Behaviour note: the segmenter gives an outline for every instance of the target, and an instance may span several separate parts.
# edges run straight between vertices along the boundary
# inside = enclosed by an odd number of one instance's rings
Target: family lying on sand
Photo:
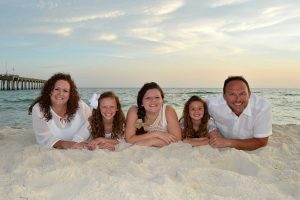
[[[144,84],[137,94],[137,105],[133,105],[128,111],[126,119],[122,110],[119,98],[110,90],[99,95],[94,95],[90,101],[92,109],[80,99],[76,86],[69,74],[57,73],[52,76],[44,85],[40,95],[29,108],[29,112],[32,116],[33,128],[37,142],[41,145],[49,148],[72,149],[102,149],[115,150],[115,145],[124,140],[129,143],[138,145],[158,147],[162,147],[171,143],[181,141],[191,144],[192,146],[209,145],[214,148],[230,147],[243,150],[253,150],[267,145],[268,137],[272,134],[271,107],[266,100],[251,93],[248,82],[241,76],[232,76],[227,78],[224,83],[222,95],[204,100],[197,96],[191,96],[185,103],[182,116],[179,121],[175,110],[169,105],[164,104],[164,93],[158,84],[154,82]]]

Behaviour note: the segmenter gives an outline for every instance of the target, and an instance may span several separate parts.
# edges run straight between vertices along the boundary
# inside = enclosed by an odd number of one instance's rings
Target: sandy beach
[[[175,143],[161,149],[137,146],[121,143],[115,152],[100,150],[93,151],[81,150],[64,150],[46,149],[36,145],[32,129],[20,129],[4,128],[0,129],[0,199],[26,199],[30,200],[53,199],[167,199],[300,199],[300,125],[273,125],[273,134],[270,139],[267,147],[252,152],[248,152],[231,149],[213,149],[209,146],[194,148],[187,144],[181,143]]]

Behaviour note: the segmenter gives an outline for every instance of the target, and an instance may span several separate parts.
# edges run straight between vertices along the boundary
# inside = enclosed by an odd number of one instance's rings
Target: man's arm
[[[225,138],[219,135],[215,134],[211,135],[210,136],[209,144],[214,148],[221,148],[228,147],[235,148],[241,150],[247,150],[249,151],[254,150],[267,145],[268,139],[270,137],[259,138],[241,139],[233,139]]]

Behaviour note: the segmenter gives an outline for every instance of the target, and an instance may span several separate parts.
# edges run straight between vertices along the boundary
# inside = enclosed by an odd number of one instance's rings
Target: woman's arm
[[[144,139],[146,140],[141,140],[134,144],[136,144],[142,146],[147,146],[158,147],[162,147],[167,145],[170,144],[166,142],[161,139],[153,137],[154,138]],[[165,132],[164,134],[166,134]]]
[[[86,142],[76,141],[67,141],[61,140],[61,138],[56,137],[51,131],[48,124],[44,118],[42,112],[41,112],[38,104],[37,104],[33,107],[32,116],[32,120],[33,128],[35,135],[37,143],[42,146],[49,148],[56,148],[65,149],[70,148],[83,149],[87,148],[87,144]]]
[[[209,143],[209,139],[205,137],[201,138],[187,138],[183,140],[184,143],[188,143],[192,145],[193,147],[198,146],[207,145]]]
[[[80,142],[88,140],[90,138],[89,123],[88,118],[90,117],[91,113],[91,109],[86,103],[81,100],[79,102],[79,109],[78,109],[76,114],[78,114],[80,118],[82,125],[77,131],[74,135],[72,141],[76,142]]]
[[[166,109],[166,117],[167,123],[168,133],[176,137],[177,140],[181,140],[182,138],[181,130],[179,124],[177,115],[175,111],[171,106],[167,106]]]
[[[89,142],[88,143],[88,147],[90,150],[94,150],[98,148],[101,149],[115,150],[115,144],[116,146],[119,142],[118,140],[114,139],[99,137],[94,139]]]
[[[36,140],[39,145],[49,148],[52,148],[54,144],[60,140],[59,138],[55,137],[53,133],[51,132],[49,127],[46,121],[43,116],[43,114],[40,110],[38,102],[33,108],[32,113],[32,122],[33,128],[35,135]]]
[[[145,134],[139,135],[136,134],[136,122],[138,118],[137,113],[137,106],[133,106],[128,110],[127,114],[125,132],[125,136],[126,142],[133,144],[137,144],[141,145],[148,146],[151,144],[151,146],[162,146],[160,145],[171,143],[167,141],[173,141],[177,139],[172,135],[166,133],[158,132],[153,132]],[[151,140],[155,138],[157,139],[153,140]],[[146,141],[149,140],[151,141]]]
[[[56,142],[53,146],[53,148],[62,149],[88,149],[88,143],[86,142],[80,142],[68,141],[60,140]]]

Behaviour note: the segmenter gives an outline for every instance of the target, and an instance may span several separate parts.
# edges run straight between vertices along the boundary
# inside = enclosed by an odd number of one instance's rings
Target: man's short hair
[[[244,82],[246,84],[249,94],[250,92],[250,88],[248,83],[244,77],[242,76],[230,76],[224,81],[223,90],[223,94],[225,94],[226,90],[226,86],[227,86],[229,82],[238,80]]]

